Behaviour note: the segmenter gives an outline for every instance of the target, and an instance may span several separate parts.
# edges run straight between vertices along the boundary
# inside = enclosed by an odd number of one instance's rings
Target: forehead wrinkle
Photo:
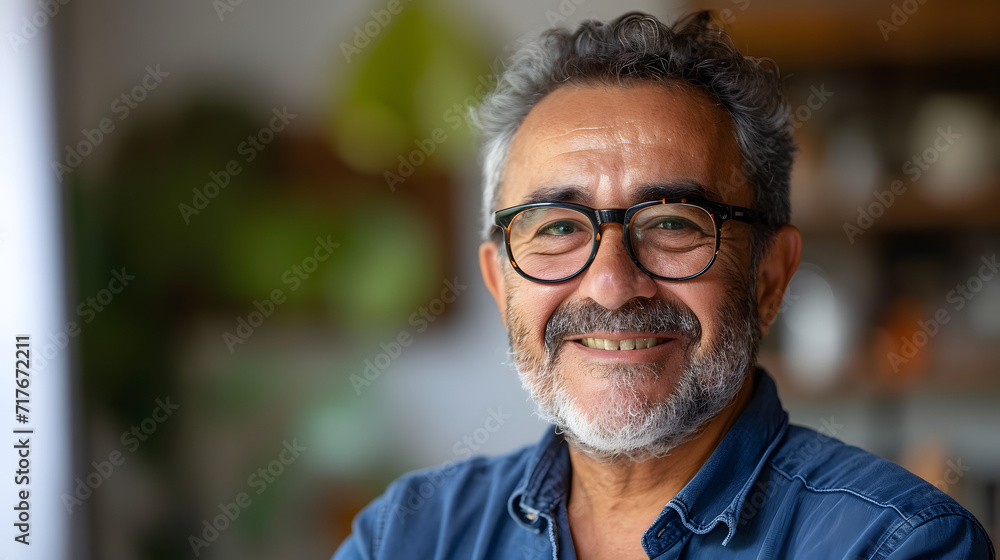
[[[567,86],[551,93],[532,110],[515,137],[512,146],[509,172],[517,168],[517,189],[512,193],[506,180],[502,180],[500,194],[510,205],[538,186],[558,184],[584,186],[594,196],[616,205],[625,201],[633,187],[677,179],[693,179],[707,186],[710,192],[719,180],[729,178],[728,169],[740,162],[740,153],[725,110],[699,92],[674,88],[667,90],[652,86],[621,88],[579,88]],[[725,202],[738,203],[746,195],[741,194]]]
[[[665,148],[685,151],[682,146],[665,146],[651,138],[643,138],[635,139],[623,133],[615,133],[614,138],[608,137],[602,138],[599,145],[585,139],[575,137],[568,147],[555,138],[536,144],[537,156],[543,160],[564,162],[589,168],[596,167],[602,172],[624,173],[628,169],[645,167],[649,163],[646,159],[655,158],[655,153]],[[545,144],[550,144],[556,142],[554,149],[546,149]]]
[[[655,160],[657,151],[667,149],[692,158],[691,150],[682,143],[668,144],[641,139],[633,140],[623,134],[615,133],[616,138],[608,140],[605,146],[588,145],[567,149],[559,143],[556,150],[544,150],[539,147],[533,154],[540,162],[554,163],[560,171],[555,178],[541,171],[538,186],[515,202],[519,204],[544,201],[559,201],[574,202],[592,205],[596,199],[619,200],[614,206],[627,206],[648,200],[648,196],[643,196],[644,188],[663,182],[648,176],[650,158]],[[561,196],[550,199],[550,188],[557,185],[563,188],[572,184],[574,196]],[[565,134],[558,134],[538,143],[555,142]],[[653,138],[657,134],[645,134],[646,137]]]
[[[551,117],[537,124],[547,130],[553,127],[559,126],[561,130],[543,135],[536,142],[540,144],[559,140],[567,136],[573,137],[570,143],[576,143],[584,141],[589,142],[596,140],[626,141],[632,142],[630,134],[636,136],[641,142],[652,144],[655,140],[655,130],[649,130],[651,122],[629,118],[617,118],[612,122],[602,125],[589,125],[582,121],[566,123],[560,123],[560,119]],[[664,120],[657,124],[667,124]]]
[[[535,144],[535,149],[542,151],[549,149],[553,149],[561,154],[567,154],[583,152],[607,152],[615,150],[621,150],[631,147],[641,147],[651,149],[655,149],[659,147],[655,140],[651,138],[636,138],[621,132],[615,132],[611,134],[603,134],[596,138],[585,136],[576,135],[567,141],[564,137],[578,131],[572,131],[565,134],[539,140]]]

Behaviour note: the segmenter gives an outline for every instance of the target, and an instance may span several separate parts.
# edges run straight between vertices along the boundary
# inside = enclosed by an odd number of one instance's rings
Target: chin
[[[732,402],[741,388],[753,358],[750,345],[725,346],[702,356],[695,356],[687,363],[665,371],[680,372],[675,375],[664,375],[665,368],[654,364],[602,364],[587,370],[561,360],[550,363],[540,360],[515,360],[522,384],[536,403],[538,415],[555,426],[575,448],[598,460],[606,462],[641,461],[669,455],[676,447],[698,435],[708,423]]]
[[[599,460],[639,460],[658,455],[664,455],[670,450],[656,444],[664,438],[662,422],[666,411],[666,399],[660,396],[663,391],[658,382],[663,378],[654,364],[629,364],[611,366],[605,365],[585,373],[586,378],[581,380],[586,387],[571,388],[567,382],[568,377],[557,372],[539,372],[521,376],[522,383],[536,403],[538,415],[555,426],[576,448]]]

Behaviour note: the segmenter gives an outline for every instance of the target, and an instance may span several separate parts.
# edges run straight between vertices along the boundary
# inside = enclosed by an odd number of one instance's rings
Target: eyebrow
[[[679,180],[640,187],[631,191],[629,195],[631,205],[653,200],[684,197],[708,199],[711,194],[708,188],[695,180]],[[584,204],[592,204],[591,194],[582,187],[574,185],[558,185],[539,188],[526,196],[520,204],[531,204],[543,202],[574,202]]]
[[[553,186],[542,187],[527,195],[520,204],[533,204],[543,202],[577,202],[582,203],[589,202],[590,196],[583,188],[573,185],[559,185]]]
[[[642,202],[667,198],[676,198],[680,197],[699,198],[708,200],[712,194],[707,187],[699,182],[692,180],[683,180],[679,181],[642,187],[636,190],[633,194],[631,203],[636,204]]]

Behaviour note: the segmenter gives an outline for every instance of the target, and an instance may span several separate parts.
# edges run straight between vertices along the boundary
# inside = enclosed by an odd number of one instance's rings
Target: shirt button
[[[537,519],[538,515],[533,513],[528,513],[527,515],[526,513],[526,518],[531,521],[535,521]]]

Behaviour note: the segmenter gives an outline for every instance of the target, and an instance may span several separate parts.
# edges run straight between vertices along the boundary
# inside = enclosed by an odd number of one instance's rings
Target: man
[[[897,466],[808,429],[789,425],[769,375],[754,365],[760,336],[766,334],[800,257],[800,234],[789,222],[788,183],[794,145],[776,70],[743,55],[703,12],[667,27],[648,15],[628,14],[611,23],[585,22],[574,32],[554,30],[520,51],[478,113],[483,130],[487,239],[480,248],[481,271],[507,328],[518,373],[542,415],[554,425],[538,444],[499,458],[476,458],[404,476],[362,512],[335,559],[364,558],[464,559],[523,558],[636,559],[647,558],[994,558],[991,542],[977,519],[942,492]]]

